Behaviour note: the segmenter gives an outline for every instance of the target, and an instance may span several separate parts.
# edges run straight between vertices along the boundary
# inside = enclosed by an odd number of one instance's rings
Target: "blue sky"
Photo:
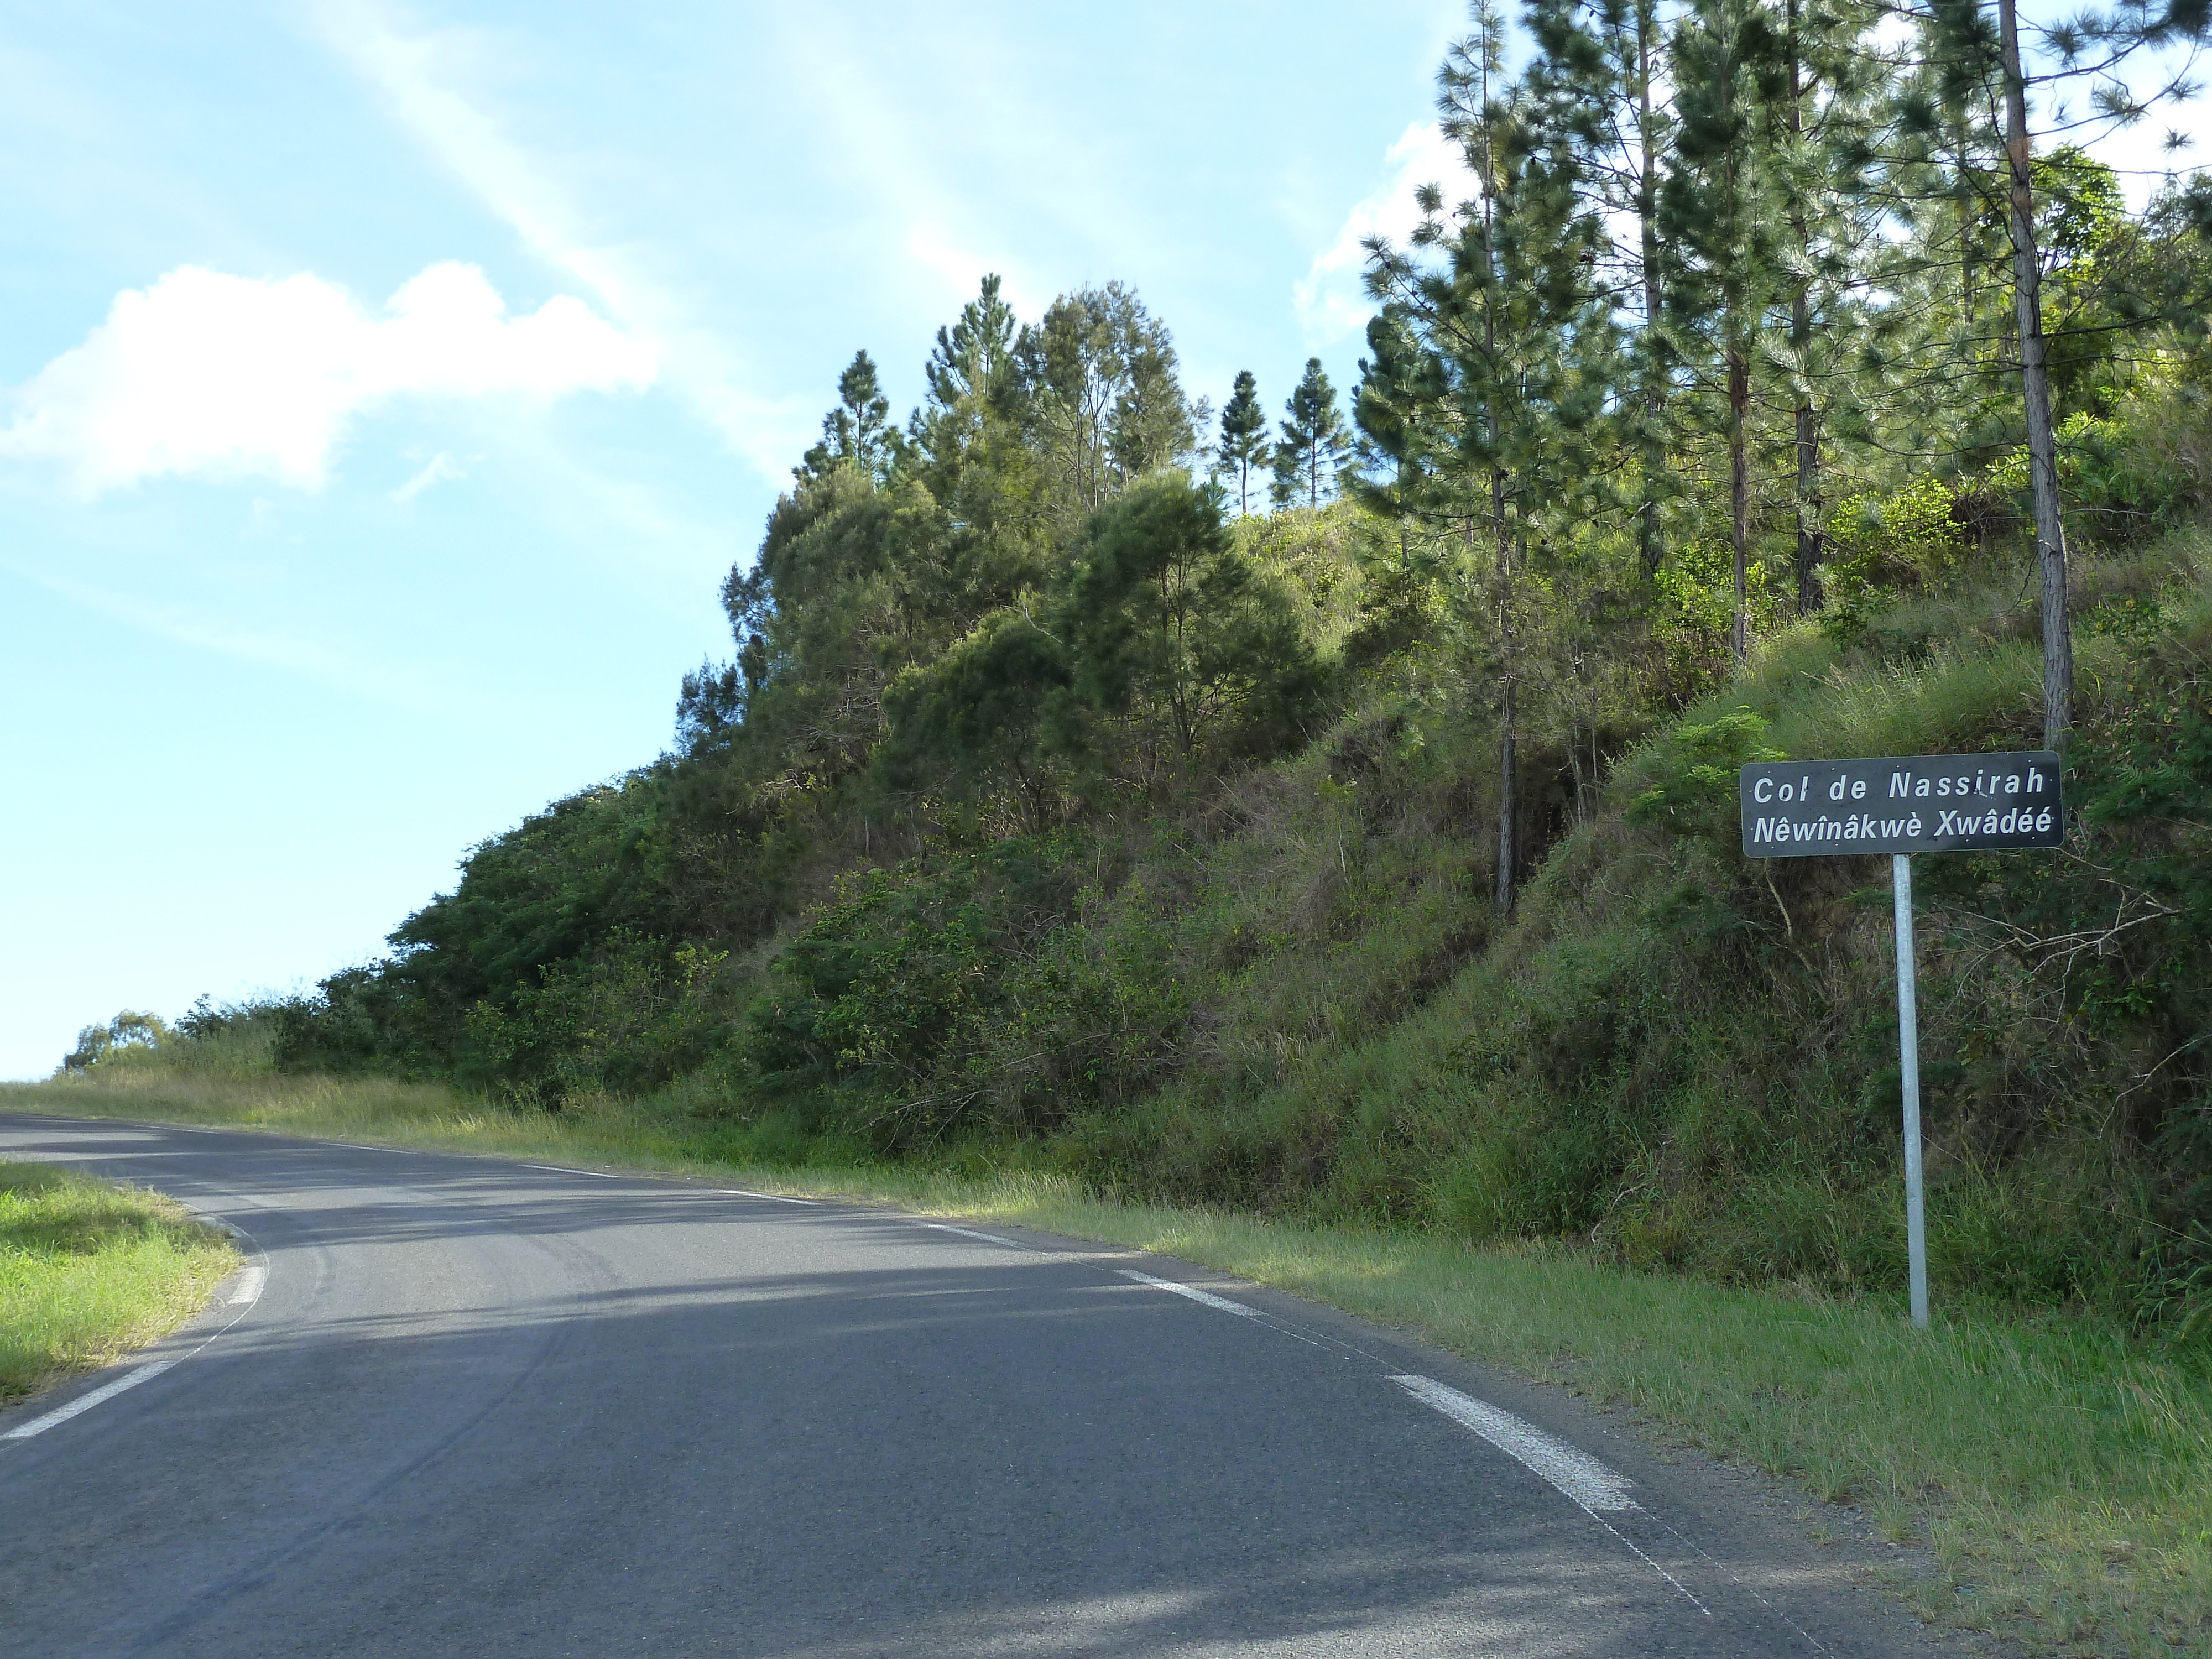
[[[89,1020],[298,985],[377,951],[387,929],[451,882],[460,854],[555,797],[650,759],[666,744],[679,676],[727,642],[714,592],[757,532],[855,347],[871,350],[902,409],[915,400],[932,334],[994,270],[1026,315],[1081,283],[1128,280],[1175,329],[1191,389],[1220,401],[1241,367],[1279,402],[1309,351],[1350,384],[1361,313],[1350,240],[1419,167],[1435,63],[1464,15],[1455,1],[1381,0],[1364,7],[1131,3],[1112,12],[1021,5],[660,6],[204,3],[184,9],[77,2],[0,11],[0,1077],[45,1073]]]
[[[1174,328],[1191,390],[1219,402],[1243,367],[1278,404],[1310,352],[1348,388],[1359,349],[1358,235],[1404,226],[1410,185],[1443,169],[1430,118],[1434,65],[1465,18],[1459,0],[1048,8],[1031,5],[392,5],[368,1],[37,5],[0,3],[0,1078],[51,1070],[80,1025],[117,1012],[295,988],[378,951],[386,931],[451,882],[460,854],[551,799],[651,759],[667,741],[679,675],[728,643],[714,592],[759,528],[856,346],[872,351],[900,409],[914,402],[932,334],[994,270],[1025,316],[1082,283],[1127,280]]]

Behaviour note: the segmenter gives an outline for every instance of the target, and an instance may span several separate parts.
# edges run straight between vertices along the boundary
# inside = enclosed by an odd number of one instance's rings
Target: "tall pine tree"
[[[1249,514],[1252,468],[1267,454],[1267,416],[1257,397],[1255,379],[1249,370],[1237,374],[1231,395],[1220,416],[1220,439],[1217,452],[1217,471],[1235,476],[1237,481],[1239,514]]]
[[[1337,471],[1351,451],[1351,439],[1337,403],[1336,393],[1316,356],[1309,358],[1301,379],[1285,404],[1285,416],[1273,456],[1273,498],[1278,506],[1291,505],[1303,492],[1308,507],[1318,507],[1325,492],[1334,489]]]

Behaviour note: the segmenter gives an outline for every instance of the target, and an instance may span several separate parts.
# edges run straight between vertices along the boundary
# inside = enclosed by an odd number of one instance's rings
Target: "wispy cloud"
[[[283,672],[370,701],[410,708],[451,708],[451,688],[436,685],[418,672],[387,663],[368,663],[332,647],[283,631],[244,625],[189,605],[166,605],[134,593],[74,580],[48,568],[36,568],[10,562],[12,574],[125,626],[196,649]]]
[[[371,0],[329,0],[318,10],[326,38],[387,100],[394,117],[539,258],[589,288],[624,328],[653,343],[668,383],[684,394],[732,447],[771,479],[781,480],[812,423],[812,415],[788,399],[763,396],[747,385],[744,368],[727,341],[698,324],[684,304],[627,250],[599,245],[587,235],[570,198],[465,89],[472,56],[471,36],[456,32],[407,33]]]
[[[1292,301],[1308,344],[1317,349],[1337,343],[1361,331],[1375,309],[1362,285],[1367,239],[1377,236],[1402,246],[1420,220],[1413,194],[1424,183],[1444,185],[1448,201],[1470,183],[1461,152],[1434,121],[1412,124],[1385,153],[1382,180],[1349,211],[1330,244],[1315,258],[1306,275],[1293,285]]]
[[[467,472],[448,453],[441,451],[403,483],[389,493],[389,499],[396,504],[405,506],[440,482],[461,480]]]
[[[270,282],[182,266],[142,290],[125,290],[83,343],[53,359],[16,394],[19,414],[0,436],[0,454],[59,462],[76,493],[88,497],[152,477],[264,477],[311,489],[325,481],[332,450],[354,416],[400,397],[476,398],[510,393],[545,399],[582,389],[640,388],[654,378],[653,354],[569,296],[556,297],[530,314],[513,318],[480,269],[451,263],[433,265],[401,287],[379,316],[366,313],[343,289],[307,273]]]

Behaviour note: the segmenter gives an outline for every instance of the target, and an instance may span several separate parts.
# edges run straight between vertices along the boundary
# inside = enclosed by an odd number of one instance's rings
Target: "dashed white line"
[[[520,1166],[526,1169],[606,1179],[618,1179],[623,1177],[617,1174],[611,1172],[572,1169],[561,1166],[547,1166],[526,1164]]]
[[[1413,1395],[1517,1460],[1579,1505],[1594,1512],[1632,1512],[1640,1507],[1629,1495],[1632,1483],[1624,1476],[1577,1449],[1551,1436],[1510,1413],[1425,1376],[1401,1375],[1389,1378]]]
[[[1156,1277],[1131,1269],[1117,1269],[1121,1276],[1143,1285],[1173,1293],[1228,1313],[1248,1318],[1261,1318],[1260,1310],[1237,1302],[1181,1283]]]
[[[62,1407],[11,1429],[0,1437],[12,1441],[29,1438],[64,1422],[171,1368],[177,1362],[164,1359],[143,1365],[109,1383],[92,1390]]]
[[[921,1222],[921,1225],[927,1228],[1018,1249],[1027,1250],[1029,1247],[1001,1236],[938,1222]]]
[[[1711,1610],[1654,1558],[1604,1518],[1607,1513],[1639,1512],[1641,1506],[1628,1496],[1632,1482],[1605,1464],[1508,1412],[1425,1376],[1401,1374],[1389,1378],[1414,1397],[1474,1432],[1522,1464],[1575,1503],[1707,1618]]]
[[[267,1272],[265,1264],[256,1263],[247,1267],[240,1275],[238,1284],[226,1300],[228,1304],[234,1306],[249,1306],[257,1302],[265,1288]]]
[[[743,1189],[714,1189],[719,1194],[725,1195],[735,1195],[808,1206],[818,1206],[821,1201]]]

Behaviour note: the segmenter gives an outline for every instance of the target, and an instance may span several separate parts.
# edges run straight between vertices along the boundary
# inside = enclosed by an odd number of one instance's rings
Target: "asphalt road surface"
[[[781,1200],[695,1184],[243,1133],[0,1115],[0,1157],[56,1160],[161,1189],[242,1231],[250,1261],[201,1318],[151,1351],[0,1416],[0,1653],[12,1659],[298,1656],[1755,1656],[1949,1652],[1811,1544],[1747,1482],[1695,1459],[1663,1462],[1617,1421],[1350,1318],[1177,1262],[1046,1235],[965,1231],[877,1208]]]

